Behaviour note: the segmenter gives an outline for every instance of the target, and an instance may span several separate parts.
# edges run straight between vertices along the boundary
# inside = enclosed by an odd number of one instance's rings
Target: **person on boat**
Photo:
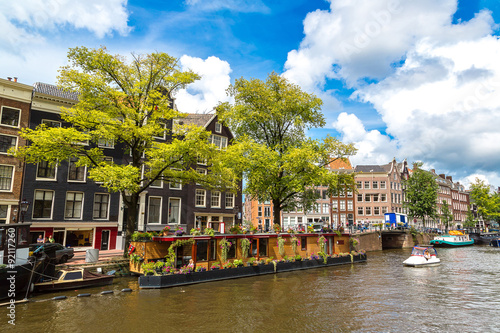
[[[431,257],[429,252],[427,248],[424,252],[424,258],[427,260],[429,260]]]
[[[37,243],[44,243],[44,240],[41,234],[40,234],[37,239]]]
[[[188,268],[194,271],[195,266],[194,263],[193,259],[191,259],[190,258],[189,263],[187,266]]]

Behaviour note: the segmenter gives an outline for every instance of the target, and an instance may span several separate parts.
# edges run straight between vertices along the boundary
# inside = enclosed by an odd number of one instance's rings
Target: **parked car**
[[[49,258],[54,259],[56,263],[65,263],[74,256],[74,248],[67,248],[62,245],[58,243],[38,243],[36,244],[30,244],[30,252],[38,253],[39,252],[44,252]]]

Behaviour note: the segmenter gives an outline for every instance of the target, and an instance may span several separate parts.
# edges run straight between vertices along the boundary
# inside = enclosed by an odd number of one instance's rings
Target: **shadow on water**
[[[417,268],[402,267],[402,262],[409,256],[411,249],[369,252],[368,263],[316,269],[164,289],[137,290],[137,278],[120,278],[111,286],[66,292],[68,299],[57,301],[49,299],[59,294],[36,295],[33,303],[18,305],[16,309],[16,331],[29,332],[41,331],[62,332],[110,331],[123,332],[149,331],[210,332],[220,331],[243,332],[280,332],[303,331],[354,332],[392,332],[407,331],[438,332],[485,332],[500,331],[500,324],[496,317],[500,307],[497,297],[500,293],[500,285],[496,281],[497,272],[500,268],[500,249],[477,247],[437,250],[443,264],[437,267]],[[112,295],[99,295],[101,290],[115,290]],[[77,294],[91,292],[92,297],[76,298]],[[119,292],[124,288],[133,288],[133,292],[127,293]],[[0,325],[2,329],[8,326],[5,319]]]

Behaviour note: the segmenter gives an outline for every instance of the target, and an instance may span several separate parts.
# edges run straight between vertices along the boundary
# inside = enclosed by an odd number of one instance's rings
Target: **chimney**
[[[14,82],[17,82],[18,78],[16,77],[14,77]]]
[[[443,178],[444,180],[445,178],[445,174],[439,174],[439,177]]]
[[[12,77],[7,77],[7,78],[10,82],[12,79]]]
[[[431,169],[431,173],[435,173],[435,169]]]
[[[451,182],[453,182],[452,177],[453,176],[446,176],[446,179],[450,181]]]

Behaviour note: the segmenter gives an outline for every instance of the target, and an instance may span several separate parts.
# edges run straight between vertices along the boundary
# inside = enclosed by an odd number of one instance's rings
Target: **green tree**
[[[418,162],[413,164],[413,172],[409,178],[403,182],[407,191],[405,193],[406,199],[403,206],[407,209],[409,215],[415,218],[421,218],[425,227],[426,218],[435,218],[437,209],[438,186],[432,174],[426,171],[421,169],[422,163]]]
[[[493,220],[498,220],[500,217],[500,199],[498,193],[491,193],[491,187],[484,181],[476,178],[474,183],[470,184],[470,201],[476,205],[477,209],[478,216],[482,218],[484,222],[485,221],[495,219]]]
[[[477,223],[471,210],[469,205],[467,214],[466,219],[463,224],[463,227],[466,228],[473,228],[475,227]]]
[[[449,227],[453,224],[453,215],[449,208],[449,206],[446,200],[443,200],[441,206],[441,215],[440,213],[441,221],[444,223],[446,232],[447,232]]]
[[[209,133],[199,126],[178,126],[170,133],[166,124],[185,115],[171,108],[172,98],[176,91],[199,79],[198,75],[190,71],[180,71],[177,59],[165,53],[154,53],[143,55],[132,55],[130,62],[122,56],[109,54],[105,48],[95,49],[76,47],[68,52],[69,65],[62,67],[58,78],[61,88],[78,93],[78,103],[69,109],[63,109],[60,117],[72,127],[59,128],[40,126],[34,130],[24,129],[21,135],[30,142],[29,146],[19,148],[16,155],[25,158],[28,163],[47,161],[53,164],[76,157],[78,166],[84,165],[88,167],[90,179],[100,183],[111,192],[120,192],[128,212],[126,224],[126,245],[135,229],[139,195],[157,180],[170,181],[181,183],[199,183],[209,188],[214,187],[236,186],[231,171],[220,164],[216,147],[208,143]],[[109,162],[105,159],[103,150],[96,143],[100,140],[112,141],[123,148],[123,156],[131,157],[122,163]],[[198,158],[206,159],[209,171],[206,176],[196,172],[195,166]],[[153,137],[166,137],[165,141]],[[86,140],[90,146],[82,145]]]
[[[315,127],[321,127],[325,125],[324,117],[320,110],[322,101],[314,95],[303,92],[300,88],[273,72],[268,77],[265,82],[257,79],[248,80],[241,78],[228,88],[228,94],[234,98],[234,104],[224,103],[218,105],[217,112],[220,120],[230,127],[236,138],[236,143],[228,148],[228,158],[230,158],[232,167],[244,176],[246,183],[245,193],[255,199],[262,201],[272,200],[274,222],[281,225],[280,216],[282,210],[294,210],[298,207],[308,209],[318,197],[313,189],[321,184],[327,186],[332,193],[345,185],[352,188],[355,179],[352,174],[331,172],[326,168],[333,160],[353,155],[356,150],[352,144],[344,144],[329,136],[323,140],[313,140],[306,137],[306,130]]]

